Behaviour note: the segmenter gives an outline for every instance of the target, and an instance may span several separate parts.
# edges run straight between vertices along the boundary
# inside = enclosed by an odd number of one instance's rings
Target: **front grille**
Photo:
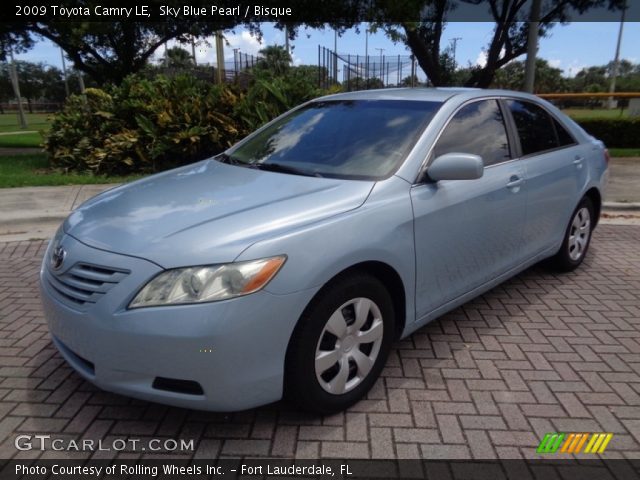
[[[95,303],[114,286],[130,273],[131,271],[83,263],[78,263],[63,273],[57,276],[47,268],[46,277],[48,284],[60,300],[72,307],[82,310]]]

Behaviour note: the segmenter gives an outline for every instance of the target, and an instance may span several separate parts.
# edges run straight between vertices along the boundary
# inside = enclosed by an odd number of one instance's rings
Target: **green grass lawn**
[[[18,125],[18,118],[15,112],[0,114],[0,133],[6,133],[15,132],[15,135],[0,135],[0,148],[36,148],[41,146],[42,140],[41,132],[49,130],[52,117],[52,114],[42,114],[38,113],[30,114],[26,114],[28,125],[26,131],[31,133],[25,133]]]
[[[593,108],[595,109],[583,108],[569,108],[561,110],[566,114],[575,120],[579,120],[589,118],[610,119],[628,118],[628,110],[613,109]]]
[[[87,174],[64,174],[53,171],[49,167],[48,161],[45,154],[20,154],[22,155],[0,156],[0,188],[14,187],[67,185],[86,184],[119,183],[131,181],[142,177],[142,175],[135,175],[124,177],[95,176]]]
[[[36,113],[32,114],[26,113],[26,117],[28,125],[27,130],[34,131],[47,130],[50,126],[52,114],[46,114]],[[0,114],[0,132],[10,132],[23,130],[19,127],[17,112]]]
[[[609,151],[611,157],[640,157],[640,148],[610,148]]]
[[[0,135],[0,148],[36,148],[41,147],[42,141],[42,137],[40,133],[36,132],[37,133],[17,133],[13,135]]]

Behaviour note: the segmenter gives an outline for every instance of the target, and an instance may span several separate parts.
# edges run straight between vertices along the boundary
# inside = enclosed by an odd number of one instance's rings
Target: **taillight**
[[[604,151],[604,157],[607,165],[609,165],[610,161],[610,155],[608,149],[605,148]]]

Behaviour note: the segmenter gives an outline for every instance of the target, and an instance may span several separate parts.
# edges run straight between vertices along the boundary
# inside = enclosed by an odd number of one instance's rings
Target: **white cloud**
[[[563,68],[564,74],[569,77],[573,77],[581,70],[587,66],[583,63],[582,63],[577,60],[573,60],[569,65]]]
[[[226,33],[225,38],[229,45],[225,44],[225,60],[233,59],[233,49],[238,48],[242,53],[246,54],[257,55],[258,51],[264,47],[264,43],[259,40],[255,37],[247,30],[244,30],[238,33]]]
[[[255,37],[247,30],[243,30],[237,33],[229,32],[224,34],[225,41],[223,44],[225,62],[233,61],[234,56],[233,49],[238,48],[242,53],[246,54],[257,55],[258,51],[263,48],[264,43],[259,40]],[[216,65],[215,41],[215,37],[212,36],[204,38],[197,38],[195,48],[196,60],[199,65],[207,64],[212,65]],[[165,47],[161,45],[154,53],[152,57],[153,62],[161,62],[164,57]],[[166,48],[171,48],[178,45],[191,53],[192,47],[190,43],[182,44],[174,40],[171,40],[167,43]]]
[[[548,62],[549,65],[554,68],[561,68],[561,63],[562,63],[560,59],[549,59]]]
[[[478,55],[476,59],[475,64],[481,67],[485,67],[487,62],[487,52],[485,51],[481,51]]]

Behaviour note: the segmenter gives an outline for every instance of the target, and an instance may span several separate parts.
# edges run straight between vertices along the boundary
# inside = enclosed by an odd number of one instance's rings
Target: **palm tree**
[[[262,57],[258,62],[257,66],[271,71],[277,75],[283,75],[288,69],[291,62],[291,57],[284,47],[276,45],[268,46],[260,50],[259,53]]]
[[[179,69],[193,67],[194,65],[193,59],[191,55],[187,50],[177,46],[175,46],[166,50],[167,66],[169,67]]]

